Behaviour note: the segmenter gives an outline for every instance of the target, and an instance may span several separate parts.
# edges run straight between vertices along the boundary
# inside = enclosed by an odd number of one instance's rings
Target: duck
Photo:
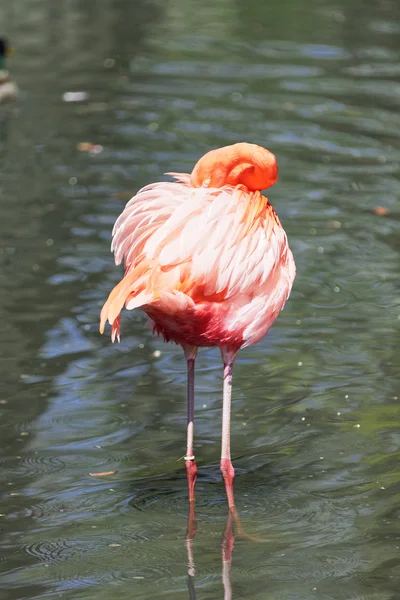
[[[3,104],[15,101],[18,95],[18,88],[16,84],[13,80],[6,66],[6,61],[8,57],[12,56],[13,52],[5,38],[0,38],[0,104]]]

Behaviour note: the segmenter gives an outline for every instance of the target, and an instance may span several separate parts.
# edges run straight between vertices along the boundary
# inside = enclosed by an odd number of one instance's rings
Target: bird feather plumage
[[[247,344],[249,339],[263,335],[272,322],[266,314],[275,315],[283,307],[294,277],[294,264],[285,235],[274,210],[266,198],[257,191],[251,192],[242,185],[226,185],[219,188],[191,187],[189,174],[177,174],[177,182],[162,182],[148,185],[140,190],[127,204],[114,226],[112,247],[117,265],[123,262],[126,270],[125,276],[112,292],[101,313],[101,332],[107,320],[111,323],[113,340],[119,337],[119,315],[124,305],[129,309],[140,307],[153,318],[166,319],[168,312],[188,311],[187,319],[196,319],[196,308],[208,303],[219,313],[219,319],[210,313],[209,322],[218,321],[218,327],[226,328],[225,335],[236,328],[242,331],[241,345]],[[169,332],[171,335],[171,319],[167,319]],[[178,335],[176,341],[182,341]]]

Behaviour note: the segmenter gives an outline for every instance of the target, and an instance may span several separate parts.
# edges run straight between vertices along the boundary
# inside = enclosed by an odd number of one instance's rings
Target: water
[[[290,301],[264,342],[241,353],[235,369],[232,423],[237,507],[246,533],[260,542],[236,534],[230,576],[233,598],[252,600],[386,600],[398,598],[400,553],[399,504],[400,411],[399,193],[400,9],[395,1],[324,0],[286,1],[151,2],[146,0],[104,0],[98,3],[13,0],[0,5],[0,23],[18,51],[10,66],[22,92],[17,109],[1,116],[0,334],[0,562],[1,600],[43,599],[223,599],[221,541],[228,512],[218,467],[219,459],[222,373],[217,350],[203,350],[198,359],[196,388],[197,534],[192,546],[196,575],[188,580],[186,533],[187,501],[183,456],[185,448],[185,365],[179,349],[151,336],[140,314],[124,314],[120,347],[98,334],[98,314],[105,297],[120,275],[109,252],[111,226],[129,197],[142,185],[160,179],[166,170],[190,171],[196,159],[210,148],[242,140],[266,145],[279,157],[280,183],[268,194],[287,231],[299,271]],[[103,145],[103,151],[93,156],[76,148],[82,141]],[[85,91],[87,100],[65,103],[63,93]],[[229,598],[228,569],[224,569],[225,598]],[[374,212],[380,205],[388,211],[382,216]],[[95,478],[89,473],[114,472]]]

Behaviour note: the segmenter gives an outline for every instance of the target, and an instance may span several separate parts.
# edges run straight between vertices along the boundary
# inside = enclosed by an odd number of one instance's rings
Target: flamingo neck
[[[278,180],[278,168],[275,156],[263,147],[246,143],[239,143],[210,151],[197,162],[191,174],[191,186],[196,187],[212,187],[217,188],[227,185],[235,186],[241,184],[247,187],[249,191],[263,190],[273,185]]]

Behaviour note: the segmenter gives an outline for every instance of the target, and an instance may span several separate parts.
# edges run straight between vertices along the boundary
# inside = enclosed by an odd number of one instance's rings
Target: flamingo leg
[[[234,476],[234,469],[231,462],[230,443],[230,430],[231,408],[232,382],[232,370],[234,361],[237,353],[229,350],[225,347],[221,347],[221,353],[224,364],[223,387],[222,429],[222,436],[221,455],[220,468],[223,476],[229,508],[234,508],[235,505],[234,500],[233,484]]]
[[[194,557],[194,549],[193,545],[195,536],[197,532],[197,528],[195,519],[194,502],[189,502],[189,512],[187,524],[187,529],[185,541],[186,541],[186,545],[188,565],[188,587],[190,600],[196,600],[196,593],[194,585],[194,580],[196,572]]]
[[[223,536],[221,545],[222,555],[222,581],[224,589],[224,600],[232,600],[232,587],[230,575],[232,560],[232,552],[235,540],[233,526],[234,516],[231,510],[229,508],[226,525]]]
[[[185,345],[184,350],[187,361],[187,380],[188,384],[187,393],[187,402],[188,406],[187,419],[187,443],[185,461],[188,485],[189,501],[190,503],[194,503],[194,490],[197,473],[197,467],[194,459],[193,448],[194,422],[194,388],[195,366],[195,359],[197,352],[197,348]],[[192,511],[193,519],[191,519],[194,523],[194,510]]]

